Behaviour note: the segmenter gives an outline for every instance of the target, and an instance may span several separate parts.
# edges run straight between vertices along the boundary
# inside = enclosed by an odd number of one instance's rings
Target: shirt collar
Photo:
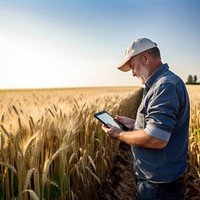
[[[169,68],[168,64],[162,64],[151,76],[147,79],[145,83],[145,87],[150,88],[153,84],[153,83],[157,81],[157,80],[160,76],[160,75],[169,69]]]

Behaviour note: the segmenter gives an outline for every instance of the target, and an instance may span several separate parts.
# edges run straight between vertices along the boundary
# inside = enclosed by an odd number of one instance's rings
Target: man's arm
[[[163,140],[156,138],[148,134],[143,130],[131,131],[127,131],[125,132],[115,127],[108,128],[103,125],[102,128],[107,134],[107,136],[113,139],[119,140],[131,145],[132,145],[145,148],[155,148],[159,149],[164,148],[167,144],[167,142]]]
[[[154,137],[148,134],[143,130],[136,130],[138,131],[121,132],[119,135],[119,140],[124,142],[128,144],[134,145],[139,147],[150,148],[156,148],[160,149],[165,147],[167,144],[167,142]]]

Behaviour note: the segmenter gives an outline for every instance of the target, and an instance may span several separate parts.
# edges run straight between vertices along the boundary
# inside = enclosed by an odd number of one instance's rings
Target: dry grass
[[[100,125],[93,116],[93,113],[102,110],[106,110],[114,115],[119,114],[134,117],[141,95],[140,88],[128,87],[126,88],[85,88],[54,90],[11,91],[4,91],[0,93],[0,165],[0,195],[1,199],[18,199],[22,200],[31,199],[93,199],[97,198],[97,193],[106,177],[106,173],[112,168],[115,156],[118,151],[118,142],[107,139],[101,130]],[[190,167],[186,176],[187,186],[187,191],[185,199],[198,199],[200,184],[200,86],[188,86],[191,105],[190,137],[189,150],[189,157]]]
[[[101,130],[100,125],[92,115],[96,112],[105,109],[114,115],[117,114],[130,115],[134,116],[139,102],[138,97],[140,93],[138,88],[132,88],[93,88],[66,90],[17,91],[9,92],[5,91],[0,93],[0,109],[1,113],[0,136],[0,162],[1,198],[6,199],[12,199],[16,198],[21,199],[57,199],[90,199],[95,198],[102,182],[105,178],[106,173],[111,168],[114,156],[118,148],[118,143],[107,139]]]
[[[188,153],[189,161],[189,167],[186,178],[187,191],[185,199],[187,200],[195,199],[199,199],[200,189],[200,86],[196,85],[197,86],[193,85],[194,86],[187,86],[188,91],[190,98],[190,108],[191,106],[190,113],[190,118],[189,139],[189,155]]]

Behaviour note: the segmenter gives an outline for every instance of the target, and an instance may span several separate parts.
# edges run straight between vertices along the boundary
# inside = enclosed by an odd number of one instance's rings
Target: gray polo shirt
[[[151,149],[131,146],[134,160],[134,170],[137,177],[143,179],[149,180],[150,182],[161,183],[165,183],[170,182],[181,176],[185,171],[187,167],[188,138],[189,120],[190,109],[189,108],[189,100],[185,85],[179,77],[169,70],[168,64],[163,64],[149,77],[146,83],[147,92],[138,109],[134,130],[139,130],[144,129],[145,132],[150,135],[157,138],[168,142],[166,147],[162,149]]]

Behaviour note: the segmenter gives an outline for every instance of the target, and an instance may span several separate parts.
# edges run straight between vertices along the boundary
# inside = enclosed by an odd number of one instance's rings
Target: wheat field
[[[200,199],[200,86],[198,85],[192,85],[187,87],[190,99],[190,117],[189,138],[189,151],[188,155],[189,163],[189,168],[186,177],[186,182],[187,190],[185,199],[191,200],[195,200]]]
[[[96,111],[106,110],[112,114],[132,115],[134,117],[140,98],[137,97],[142,93],[140,88],[135,87],[133,88],[95,88],[52,90],[18,91],[5,91],[0,93],[0,109],[1,113],[0,142],[0,177],[1,183],[0,187],[2,199],[72,199],[93,199],[100,187],[101,183],[105,178],[106,174],[112,166],[113,159],[118,148],[118,143],[107,139],[101,130],[100,125],[93,116]]]
[[[92,116],[96,111],[106,110],[113,115],[125,115],[134,118],[142,96],[142,89],[138,87],[111,87],[109,88],[84,88],[62,89],[10,91],[1,91],[0,96],[0,199],[17,199],[21,200],[34,199],[56,199],[60,200],[73,199],[98,199],[98,193],[101,188],[101,183],[106,180],[106,175],[112,167],[114,160],[119,148],[119,142],[109,140],[102,131],[99,122]],[[200,192],[200,184],[199,180],[200,176],[200,135],[199,117],[200,95],[198,86],[188,86],[191,104],[190,138],[189,153],[189,157],[190,167],[187,173],[187,189],[186,199],[195,198]]]

